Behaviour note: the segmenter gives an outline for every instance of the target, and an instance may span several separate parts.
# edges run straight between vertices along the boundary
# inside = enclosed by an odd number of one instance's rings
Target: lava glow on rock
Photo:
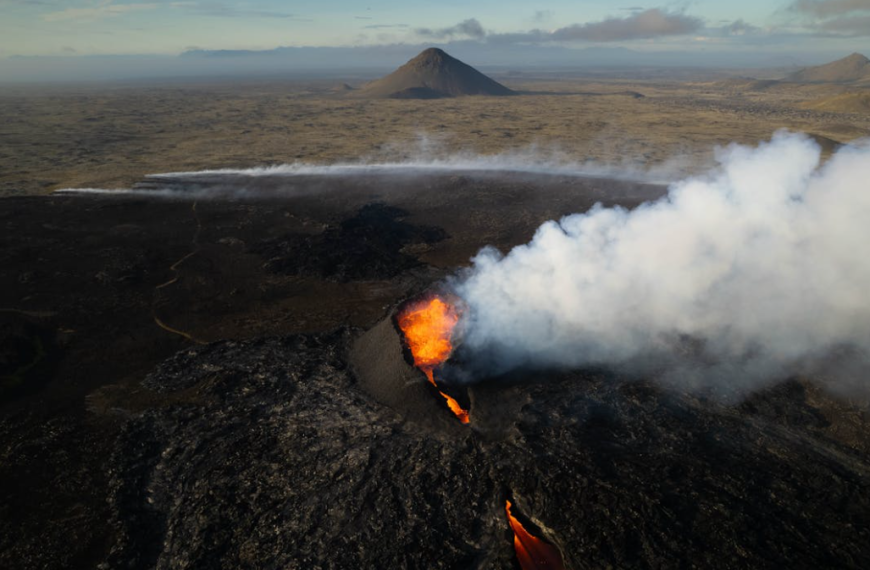
[[[552,545],[530,534],[516,517],[511,512],[512,505],[509,499],[506,503],[506,512],[510,526],[514,534],[514,546],[518,562],[523,570],[564,570],[564,565],[559,551]]]
[[[437,296],[426,300],[408,305],[397,318],[398,326],[402,331],[413,357],[415,366],[424,372],[431,384],[436,387],[450,409],[464,425],[469,423],[469,412],[462,407],[457,400],[441,391],[434,378],[434,370],[448,359],[453,349],[451,341],[453,331],[459,319],[459,313],[456,307]]]

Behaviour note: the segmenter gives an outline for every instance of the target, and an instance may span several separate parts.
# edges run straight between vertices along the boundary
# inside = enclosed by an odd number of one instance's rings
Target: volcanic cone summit
[[[425,50],[392,73],[363,87],[360,94],[369,97],[404,98],[424,99],[470,95],[483,95],[498,96],[515,94],[515,92],[495,81],[468,65],[437,48],[430,48]]]

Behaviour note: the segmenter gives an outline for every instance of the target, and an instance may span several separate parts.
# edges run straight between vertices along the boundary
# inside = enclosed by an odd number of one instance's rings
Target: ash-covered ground
[[[536,373],[509,382],[492,380],[468,389],[472,426],[460,426],[405,359],[391,316],[395,307],[461,266],[484,244],[506,248],[527,241],[541,221],[588,209],[595,201],[632,206],[662,194],[662,187],[571,177],[485,176],[443,173],[394,179],[381,177],[271,178],[249,183],[245,192],[228,192],[223,181],[219,199],[209,199],[208,185],[185,197],[183,180],[168,197],[93,195],[4,199],[2,208],[0,377],[0,566],[11,568],[511,568],[516,564],[503,504],[507,498],[536,530],[559,547],[569,568],[725,567],[730,568],[863,568],[870,565],[870,443],[867,402],[839,400],[821,390],[812,378],[798,378],[730,405],[657,389],[647,379],[618,377],[607,371]]]

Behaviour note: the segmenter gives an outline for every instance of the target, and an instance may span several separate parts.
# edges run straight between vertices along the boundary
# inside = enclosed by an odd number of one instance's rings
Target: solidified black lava
[[[356,387],[343,359],[349,335],[343,332],[322,336],[297,336],[241,343],[223,342],[177,354],[146,380],[148,387],[185,398],[183,403],[145,413],[127,426],[114,460],[117,466],[112,495],[120,540],[110,559],[111,567],[204,568],[470,568],[495,552],[485,541],[498,532],[498,493],[468,430],[460,437],[441,438],[403,430],[401,416],[374,401]]]
[[[57,358],[53,331],[45,327],[37,325],[32,319],[23,318],[13,313],[0,313],[0,401],[6,401],[41,388],[51,373]]]
[[[414,256],[403,253],[402,249],[407,245],[436,243],[447,238],[446,232],[442,228],[409,224],[398,219],[409,214],[401,209],[374,202],[363,207],[352,217],[340,223],[339,227],[330,227],[316,235],[290,234],[258,244],[251,250],[267,258],[267,268],[274,273],[289,275],[311,275],[343,282],[360,279],[388,279],[420,264]]]
[[[241,342],[222,342],[181,352],[158,367],[144,383],[173,402],[143,413],[128,422],[113,458],[112,506],[119,540],[109,560],[112,568],[510,568],[515,562],[503,504],[506,496],[558,546],[568,568],[866,568],[870,563],[869,496],[870,470],[863,454],[824,438],[802,424],[793,426],[740,409],[664,392],[643,382],[629,382],[601,373],[542,374],[522,384],[472,387],[472,428],[422,430],[408,411],[382,403],[363,388],[346,362],[353,340],[347,329],[331,334],[293,336]],[[806,405],[792,389],[766,393],[766,410]],[[433,398],[431,414],[445,414]]]
[[[196,549],[165,565],[208,567],[220,554],[222,536],[229,532],[227,568],[243,556],[264,568],[297,555],[296,543],[306,545],[300,555],[316,560],[325,550],[290,533],[280,557],[248,548],[265,538],[244,538],[223,525],[243,523],[239,512],[217,513],[214,523],[192,523],[189,497],[194,485],[212,487],[225,505],[228,493],[199,459],[223,437],[251,462],[236,486],[240,512],[271,517],[251,494],[258,473],[268,473],[266,450],[254,444],[249,452],[231,442],[253,440],[254,434],[236,435],[254,420],[242,417],[220,428],[198,412],[234,418],[240,393],[226,393],[205,386],[159,393],[141,387],[141,380],[164,360],[193,342],[186,334],[203,342],[329,331],[344,325],[372,328],[384,315],[384,309],[422,290],[489,244],[504,250],[528,241],[540,223],[602,203],[631,207],[664,194],[663,187],[613,180],[516,172],[407,172],[334,175],[256,176],[223,174],[145,180],[133,194],[4,198],[0,207],[0,373],[22,388],[0,394],[0,569],[110,568],[170,556],[159,538],[172,529],[208,528],[208,543],[191,542]],[[394,222],[441,227],[451,238],[437,243],[413,242],[401,247],[394,259],[402,265],[413,255],[421,266],[410,270],[385,268],[394,279],[335,283],[318,275],[286,276],[269,272],[262,254],[252,254],[250,247],[283,235],[311,235],[332,227],[333,231],[373,200],[411,214]],[[436,417],[425,434],[440,442],[444,424],[467,435],[419,376],[420,418]],[[154,456],[185,440],[211,442],[189,452],[193,464],[172,466],[165,477],[153,471]],[[292,463],[282,455],[275,462],[275,485],[288,486],[312,471],[307,458]],[[402,450],[405,463],[424,453],[452,453],[455,446],[438,444],[430,450],[416,435],[380,447]],[[182,411],[211,432],[192,437],[176,428]],[[463,529],[459,555],[439,545],[445,564],[464,559],[468,533]],[[488,528],[503,529],[503,506],[494,503],[476,514],[496,513]],[[385,405],[372,403],[374,419],[383,426],[385,417],[404,417]],[[247,343],[239,377],[245,378],[259,345]],[[250,396],[274,403],[284,396],[260,386]],[[179,508],[168,506],[168,480],[179,484]],[[281,372],[285,352],[263,353],[260,358],[282,357],[267,366]],[[234,457],[226,465],[226,484],[242,463]],[[321,418],[342,417],[334,405],[326,405]],[[432,455],[419,473],[438,473],[430,467],[441,463]],[[264,521],[247,527],[275,535]],[[402,469],[376,472],[384,482]],[[435,565],[420,555],[406,564]],[[220,448],[215,461],[225,461],[231,450]],[[355,260],[342,253],[351,263],[375,263],[378,258]],[[373,529],[392,529],[389,517]],[[855,422],[855,439],[861,439],[865,430]],[[261,436],[279,431],[264,423]],[[263,488],[264,496],[278,497],[277,490]],[[153,435],[140,423],[155,422]],[[200,483],[188,478],[195,472],[205,477]],[[122,511],[125,517],[110,517],[110,509]],[[314,425],[314,438],[327,437]],[[110,550],[118,564],[106,564]],[[404,435],[412,428],[399,419]],[[365,402],[381,402],[365,392]],[[184,366],[198,367],[189,355]],[[337,528],[334,537],[350,532]]]
[[[460,425],[418,371],[403,358],[399,337],[383,310],[419,293],[488,243],[505,251],[528,240],[540,223],[602,202],[630,207],[660,196],[664,189],[616,181],[501,173],[497,175],[351,176],[217,180],[214,199],[183,199],[188,182],[179,181],[178,199],[161,200],[132,196],[9,198],[0,206],[0,290],[0,369],[27,389],[0,395],[0,567],[5,568],[511,568],[515,560],[503,504],[506,498],[563,552],[568,567],[868,568],[870,419],[865,402],[826,396],[811,378],[779,386],[727,407],[593,372],[529,374],[516,385],[490,383],[469,388],[472,426]],[[386,282],[328,283],[318,275],[286,278],[269,272],[249,245],[339,225],[374,199],[412,214],[411,222],[443,227],[451,238],[432,246],[416,241],[398,250],[433,266],[404,271]],[[175,329],[214,343],[191,349],[189,338],[157,325],[155,316]],[[365,327],[367,331],[310,335],[349,325]],[[250,181],[251,199],[227,198]]]

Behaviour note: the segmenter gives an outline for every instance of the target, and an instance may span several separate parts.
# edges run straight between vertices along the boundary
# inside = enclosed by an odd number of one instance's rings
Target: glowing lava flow
[[[434,369],[444,363],[450,355],[453,348],[451,341],[452,332],[458,321],[459,315],[455,308],[438,297],[434,297],[430,301],[414,305],[404,310],[398,318],[398,324],[404,335],[413,356],[415,366],[423,371],[432,385],[438,388],[434,378]],[[458,401],[438,389],[450,409],[464,425],[469,423],[469,412],[461,407]]]
[[[564,570],[564,565],[559,551],[552,545],[528,533],[524,527],[511,512],[512,503],[508,500],[506,504],[506,512],[509,522],[514,534],[514,546],[518,562],[523,570]]]

